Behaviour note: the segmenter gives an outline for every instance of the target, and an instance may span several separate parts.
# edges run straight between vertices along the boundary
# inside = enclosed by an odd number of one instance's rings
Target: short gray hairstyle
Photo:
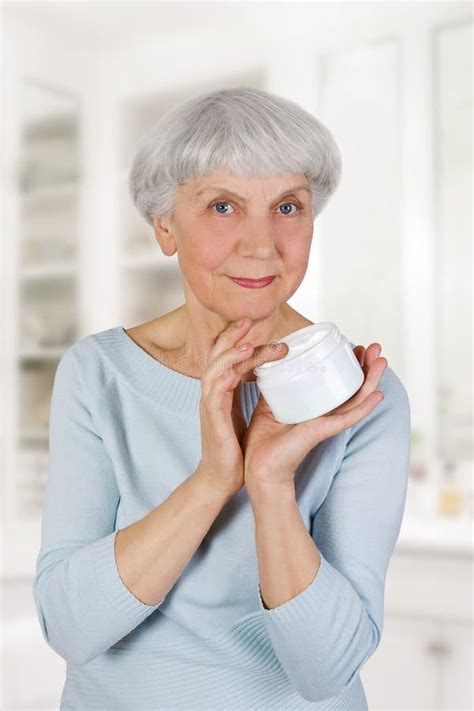
[[[153,217],[173,219],[175,207],[176,190],[191,178],[208,176],[216,170],[224,170],[240,177],[269,177],[286,173],[305,174],[312,191],[312,208],[314,217],[320,213],[339,183],[342,164],[341,154],[331,133],[323,123],[295,102],[261,89],[239,85],[195,96],[168,111],[151,130],[141,137],[136,154],[130,169],[128,184],[131,197],[140,214],[153,227]]]

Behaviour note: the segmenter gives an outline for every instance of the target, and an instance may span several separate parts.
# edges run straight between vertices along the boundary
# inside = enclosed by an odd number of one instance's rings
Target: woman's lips
[[[260,279],[256,279],[238,278],[230,277],[233,282],[241,286],[248,288],[261,288],[266,286],[270,284],[274,280],[275,276],[271,276]]]

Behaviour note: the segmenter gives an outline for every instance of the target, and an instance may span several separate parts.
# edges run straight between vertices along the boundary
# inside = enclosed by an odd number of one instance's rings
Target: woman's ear
[[[167,256],[171,256],[176,253],[177,249],[176,242],[174,235],[170,229],[170,220],[161,219],[156,217],[153,220],[154,231],[156,240],[159,244],[163,253]]]

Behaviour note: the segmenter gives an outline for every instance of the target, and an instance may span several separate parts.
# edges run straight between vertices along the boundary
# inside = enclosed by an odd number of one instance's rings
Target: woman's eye
[[[298,205],[296,203],[292,203],[291,202],[287,203],[284,203],[278,207],[284,207],[291,206],[291,205],[298,208],[298,210],[300,209]],[[288,212],[288,211],[281,214],[288,215],[293,213]]]
[[[227,210],[223,210],[219,209],[223,206],[228,206],[232,207],[228,201],[217,201],[211,204],[212,209],[216,206],[218,214],[224,215],[231,214]],[[293,206],[298,208],[298,212],[301,208],[295,203],[288,202],[290,203],[284,203],[279,206],[280,208],[283,207]],[[291,212],[289,210],[280,214],[287,215],[296,214]]]
[[[211,207],[227,205],[229,205],[231,204],[226,201],[219,201],[212,204]],[[218,214],[221,214],[224,215],[229,213],[219,210],[218,209]]]

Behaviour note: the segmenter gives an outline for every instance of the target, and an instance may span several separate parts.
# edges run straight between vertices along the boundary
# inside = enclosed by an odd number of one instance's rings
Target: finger
[[[365,366],[366,371],[365,375],[365,379],[360,389],[356,392],[354,397],[359,401],[365,397],[369,393],[374,391],[379,385],[385,369],[389,363],[385,357],[376,357],[372,360],[370,360],[371,356],[369,354],[369,364]]]
[[[369,414],[376,406],[380,402],[384,399],[384,391],[376,390],[367,395],[362,401],[345,412],[338,414],[331,414],[323,416],[324,422],[323,427],[328,427],[337,432],[340,432],[353,426]]]
[[[241,375],[242,375],[254,369],[263,363],[278,360],[282,358],[288,354],[289,348],[286,343],[282,343],[282,347],[281,350],[275,350],[275,342],[272,342],[256,347],[249,357],[238,364],[234,369]]]
[[[226,328],[218,335],[211,350],[210,357],[211,361],[218,355],[224,351],[236,345],[248,332],[252,324],[252,320],[248,317],[244,317],[242,320],[243,322],[241,326],[237,326],[237,321],[230,322]]]
[[[365,355],[365,366],[369,366],[375,359],[379,357],[382,349],[379,343],[374,342],[369,345],[366,350]]]
[[[269,361],[277,360],[283,357],[288,353],[289,349],[288,345],[283,342],[281,350],[274,350],[274,342],[271,342],[257,347],[249,343],[243,343],[223,352],[216,358],[209,371],[217,375],[232,366],[240,378],[244,374],[262,363]],[[245,350],[239,350],[245,346],[249,347]]]
[[[296,426],[300,428],[307,437],[314,439],[315,434],[317,439],[315,443],[324,440],[337,434],[353,426],[369,414],[376,406],[380,402],[384,399],[384,395],[382,391],[376,391],[371,393],[358,404],[343,413],[324,415]]]
[[[369,394],[378,388],[384,371],[388,363],[387,359],[383,357],[374,359],[368,366],[364,366],[365,374],[365,378],[363,383],[353,396],[336,408],[331,414],[341,414],[349,410],[362,401]]]
[[[360,394],[364,395],[370,392],[371,385],[373,391],[378,386],[385,367],[389,364],[386,358],[380,357],[381,347],[378,343],[371,343],[366,350],[365,359],[364,372],[366,376]],[[378,374],[378,380],[375,379]],[[382,362],[384,366],[380,366]],[[374,368],[376,369],[374,374]]]
[[[358,360],[361,367],[363,368],[364,364],[365,352],[365,347],[362,345],[358,345],[353,348],[353,352],[356,357]]]
[[[253,345],[244,343],[228,349],[217,355],[203,374],[201,380],[201,386],[205,394],[208,391],[214,381],[224,375],[225,372],[230,370],[235,365],[248,357],[253,351]]]
[[[374,374],[371,370],[371,365],[378,359],[381,349],[380,343],[373,343],[366,349],[362,346],[357,346],[353,348],[354,353],[358,359],[364,373],[364,380],[362,385],[351,398],[336,408],[335,412],[343,412],[359,402],[370,392],[374,390],[378,387],[384,368],[389,362],[383,357],[384,367],[379,364],[377,366],[380,371],[378,380],[374,379]]]
[[[206,415],[206,421],[212,423],[213,431],[221,442],[225,442],[229,435],[229,428],[228,424],[231,411],[231,405],[233,396],[233,392],[229,389],[235,376],[232,369],[223,372],[220,377],[215,378],[210,381],[205,394],[201,399],[200,405],[201,411]]]
[[[240,382],[240,378],[231,365],[240,358],[246,357],[247,351],[239,351],[236,347],[218,358],[213,368],[208,371],[206,376],[203,380],[204,397],[203,408],[213,425],[214,430],[221,439],[229,436],[228,426],[229,416],[232,422],[233,432],[240,443],[247,427],[242,410],[240,399],[240,392],[237,386]]]

